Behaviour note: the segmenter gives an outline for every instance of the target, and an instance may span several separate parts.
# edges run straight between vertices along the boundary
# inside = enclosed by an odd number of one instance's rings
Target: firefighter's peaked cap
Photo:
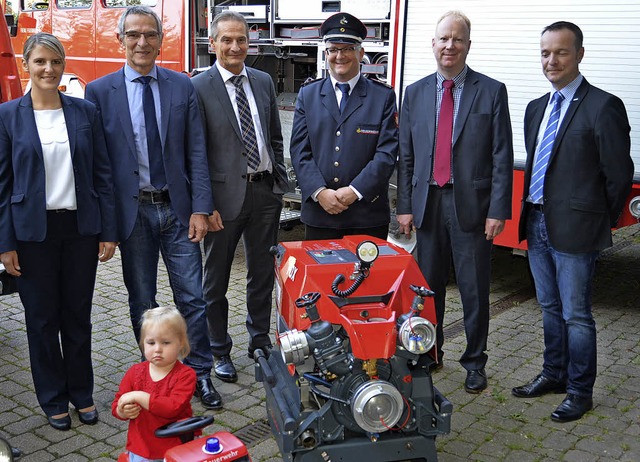
[[[321,26],[320,32],[325,42],[330,42],[356,44],[360,44],[367,36],[367,28],[358,18],[348,13],[341,12],[328,17]]]

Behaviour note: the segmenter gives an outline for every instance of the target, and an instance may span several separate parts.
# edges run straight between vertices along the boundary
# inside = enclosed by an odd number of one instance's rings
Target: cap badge
[[[341,24],[343,25],[348,24],[348,20],[343,16],[340,21],[340,25]]]

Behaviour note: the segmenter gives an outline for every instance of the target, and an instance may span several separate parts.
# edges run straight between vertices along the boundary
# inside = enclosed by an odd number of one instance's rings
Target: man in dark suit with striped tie
[[[592,394],[596,376],[596,328],[592,313],[591,298],[592,282],[596,260],[601,250],[612,245],[611,227],[615,226],[631,187],[634,167],[630,155],[630,128],[624,104],[620,99],[589,84],[579,71],[579,64],[584,56],[583,35],[579,27],[570,22],[556,22],[544,28],[541,39],[541,60],[543,72],[552,85],[554,91],[531,102],[526,109],[524,125],[527,156],[521,218],[519,230],[520,240],[527,239],[529,263],[535,282],[537,297],[541,305],[545,346],[542,372],[527,384],[513,388],[512,394],[517,397],[535,397],[550,393],[567,393],[565,398],[551,415],[552,420],[562,423],[579,419],[593,407]]]
[[[207,154],[214,201],[214,213],[209,219],[209,231],[204,241],[205,252],[204,289],[215,375],[225,382],[237,381],[237,372],[230,356],[233,342],[228,332],[229,303],[226,295],[237,244],[242,236],[247,268],[246,325],[249,336],[248,354],[251,358],[255,349],[268,350],[272,344],[269,336],[274,278],[273,259],[268,250],[276,243],[283,194],[288,188],[284,164],[283,142],[274,85],[269,74],[245,66],[249,43],[249,29],[245,18],[237,12],[225,10],[215,17],[211,25],[211,43],[216,53],[216,62],[211,68],[192,79],[197,92],[206,135]]]

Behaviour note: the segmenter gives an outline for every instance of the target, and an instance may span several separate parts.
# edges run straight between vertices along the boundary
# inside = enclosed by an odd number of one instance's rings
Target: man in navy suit
[[[283,193],[287,190],[281,129],[273,81],[268,74],[245,66],[249,42],[249,28],[244,17],[236,12],[227,9],[215,17],[211,25],[211,43],[216,53],[216,62],[210,69],[193,78],[205,127],[210,176],[215,204],[213,215],[209,218],[210,228],[204,242],[205,252],[204,295],[206,300],[215,375],[225,382],[237,381],[237,373],[230,356],[233,342],[228,332],[228,316],[229,304],[226,298],[236,247],[242,236],[247,268],[246,325],[249,336],[248,354],[251,358],[256,348],[268,350],[272,344],[269,335],[274,277],[273,258],[269,252],[270,247],[276,244]]]
[[[504,84],[471,70],[465,63],[471,45],[469,20],[462,12],[452,11],[442,16],[438,22],[432,45],[438,71],[407,87],[400,116],[400,152],[398,172],[398,220],[402,231],[408,234],[414,225],[417,230],[418,263],[435,296],[438,355],[442,365],[443,326],[446,290],[452,259],[462,302],[467,346],[459,362],[467,371],[465,391],[478,394],[488,386],[485,370],[489,319],[490,258],[493,239],[503,230],[505,221],[511,217],[513,151],[507,92]]]
[[[156,306],[157,267],[160,251],[166,266],[176,305],[186,320],[192,351],[184,361],[195,370],[197,377],[196,391],[205,407],[212,409],[221,408],[221,398],[211,382],[212,355],[209,346],[205,308],[202,292],[202,262],[199,244],[207,232],[207,219],[213,207],[202,126],[195,91],[187,76],[156,66],[155,61],[162,43],[162,25],[156,13],[149,8],[137,6],[126,9],[119,22],[118,38],[126,51],[127,62],[123,69],[92,82],[86,87],[86,98],[95,103],[101,112],[114,177],[124,281],[128,289],[131,318],[137,340],[143,311]]]
[[[551,415],[552,420],[562,423],[579,419],[593,407],[592,395],[597,371],[596,329],[591,306],[592,281],[597,257],[601,250],[612,245],[611,227],[615,226],[624,206],[631,187],[634,168],[630,153],[630,128],[624,104],[620,99],[589,84],[579,71],[579,65],[584,55],[582,30],[573,23],[561,21],[547,26],[541,35],[541,60],[543,72],[552,85],[552,92],[529,103],[525,113],[524,127],[527,156],[519,233],[520,240],[527,239],[529,264],[535,283],[537,297],[541,306],[545,344],[542,372],[529,383],[512,389],[512,394],[517,397],[534,397],[549,393],[567,393],[565,398]]]
[[[365,234],[387,239],[389,216],[388,185],[395,166],[398,148],[395,93],[391,87],[365,78],[360,74],[360,64],[364,55],[362,43],[368,33],[365,25],[349,13],[337,13],[326,20],[320,28],[326,47],[325,54],[329,67],[329,76],[304,85],[298,94],[290,144],[291,157],[302,194],[301,220],[305,225],[305,239],[335,239],[354,234]]]

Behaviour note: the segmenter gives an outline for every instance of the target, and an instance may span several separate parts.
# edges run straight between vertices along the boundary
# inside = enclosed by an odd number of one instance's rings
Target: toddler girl
[[[190,351],[185,321],[177,309],[170,307],[160,307],[146,310],[142,318],[140,347],[147,361],[134,365],[127,371],[120,384],[119,389],[112,404],[112,414],[122,420],[129,420],[126,448],[129,453],[129,462],[150,461],[162,461],[165,453],[168,449],[181,444],[179,437],[167,438],[157,438],[154,433],[157,428],[168,423],[193,416],[190,401],[196,387],[196,376],[194,370],[180,362]]]

